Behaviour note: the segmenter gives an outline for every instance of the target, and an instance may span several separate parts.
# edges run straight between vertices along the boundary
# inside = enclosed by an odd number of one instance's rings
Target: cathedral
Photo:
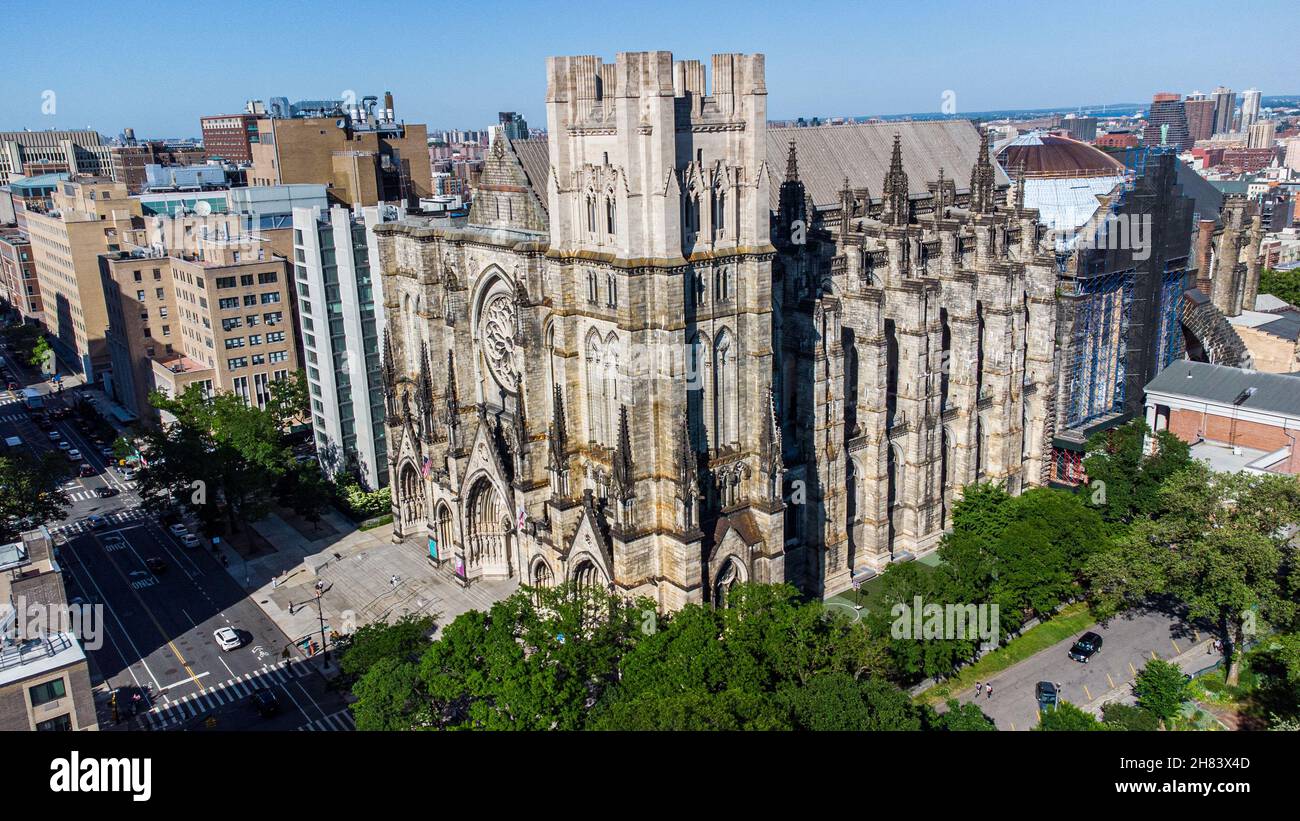
[[[1013,493],[1050,479],[1054,438],[1064,426],[1063,398],[1071,392],[1057,353],[1073,331],[1060,297],[1064,262],[1043,243],[1038,211],[1025,205],[1025,180],[1008,178],[981,132],[965,120],[786,129],[768,127],[763,55],[715,54],[710,67],[660,51],[620,53],[612,65],[590,55],[547,59],[547,138],[510,139],[495,133],[466,224],[452,226],[416,216],[377,226],[387,327],[383,355],[395,540],[418,546],[465,584],[487,577],[542,587],[567,582],[653,599],[666,611],[694,602],[724,603],[730,586],[743,581],[790,582],[811,596],[828,596],[937,546],[963,485],[994,481]],[[1118,333],[1109,344],[1121,355],[1132,343]]]

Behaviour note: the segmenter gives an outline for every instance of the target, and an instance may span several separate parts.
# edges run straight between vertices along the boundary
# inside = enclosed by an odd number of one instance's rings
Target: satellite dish
[[[212,211],[212,207],[210,203],[206,201],[197,201],[195,207],[195,213],[200,216],[206,216],[210,215]]]

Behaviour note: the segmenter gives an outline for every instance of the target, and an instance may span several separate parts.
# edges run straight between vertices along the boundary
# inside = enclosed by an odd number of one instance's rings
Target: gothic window
[[[605,430],[604,444],[613,447],[616,443],[617,432],[616,427],[619,416],[618,411],[618,386],[617,382],[619,362],[617,337],[611,333],[605,340],[602,359],[603,380],[602,384],[604,408]]]
[[[714,427],[717,445],[724,446],[737,442],[736,411],[738,399],[737,354],[733,337],[729,330],[724,329],[717,338],[714,362]]]
[[[715,272],[715,281],[716,299],[720,302],[725,302],[730,299],[731,294],[730,281],[730,269],[726,267],[722,267]]]
[[[607,407],[604,401],[603,354],[602,347],[598,334],[593,330],[588,337],[586,349],[586,382],[589,440],[593,442],[607,442]]]
[[[699,197],[697,193],[693,191],[689,191],[686,196],[684,222],[687,233],[697,233],[699,230],[700,219],[699,206]]]
[[[580,590],[591,590],[603,587],[603,574],[591,559],[585,557],[575,566],[572,576],[573,585]]]
[[[607,274],[607,296],[606,303],[607,307],[614,308],[618,307],[617,290],[617,280],[614,272]]]
[[[610,195],[606,200],[606,224],[607,232],[612,238],[617,232],[616,207],[615,199]]]
[[[590,194],[586,198],[587,222],[587,229],[589,233],[596,233],[596,199],[594,195]]]
[[[734,557],[729,557],[720,570],[713,586],[713,603],[715,607],[723,608],[727,606],[728,597],[735,586],[745,581],[743,568],[738,563]]]
[[[707,398],[710,373],[707,341],[697,334],[692,337],[690,344],[686,378],[687,382],[688,419],[692,424],[692,444],[696,452],[706,452],[708,448],[709,432],[712,426],[707,422],[709,415]]]
[[[598,300],[598,283],[597,274],[593,271],[587,271],[588,301],[592,304],[596,304]]]
[[[726,227],[726,217],[725,219],[727,199],[724,192],[719,191],[716,198],[716,212],[714,220],[715,225],[715,229],[719,235],[722,235]]]

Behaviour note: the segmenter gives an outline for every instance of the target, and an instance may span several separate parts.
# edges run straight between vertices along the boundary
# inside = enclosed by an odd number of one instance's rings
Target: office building
[[[35,176],[46,173],[66,173],[113,178],[112,146],[104,143],[100,134],[90,130],[60,131],[35,131],[0,132],[0,185],[8,184],[16,176]]]
[[[260,141],[258,121],[260,116],[249,113],[240,114],[222,115],[201,117],[201,127],[204,150],[209,157],[218,158],[233,163],[253,163],[252,146]]]
[[[1215,103],[1215,119],[1214,134],[1228,134],[1234,130],[1234,119],[1236,104],[1236,97],[1233,91],[1224,87],[1220,86],[1211,94],[1211,98]]]
[[[1191,148],[1188,124],[1181,96],[1173,93],[1157,93],[1153,98],[1142,140],[1143,146],[1174,146],[1179,152]]]
[[[294,272],[305,369],[308,381],[317,453],[323,470],[331,476],[341,473],[355,475],[365,488],[385,487],[389,482],[383,373],[380,355],[385,325],[375,226],[402,216],[399,207],[368,206],[355,213],[339,206],[328,208],[296,208],[293,213],[294,239]]]
[[[431,175],[426,126],[395,121],[390,107],[375,109],[373,97],[366,97],[360,106],[350,106],[326,116],[261,117],[257,122],[259,142],[251,145],[253,165],[248,175],[248,184],[258,186],[307,183],[327,185],[331,201],[348,207],[394,201],[412,205],[421,197],[431,195]]]
[[[1238,130],[1242,132],[1248,132],[1253,125],[1259,121],[1261,109],[1261,91],[1252,88],[1243,92],[1242,97],[1240,124]]]
[[[128,196],[126,186],[105,178],[78,178],[63,181],[52,194],[50,209],[26,211],[26,220],[42,296],[42,319],[57,354],[66,365],[84,373],[88,382],[98,381],[108,368],[110,359],[105,336],[107,316],[99,269],[99,255],[121,251],[131,232],[144,226],[140,202]]]
[[[74,629],[87,623],[69,608],[61,568],[53,552],[51,536],[45,528],[23,533],[20,541],[0,546],[0,731],[95,731],[98,727],[86,653]],[[45,624],[29,624],[28,607],[38,608],[45,616]]]
[[[507,137],[512,140],[526,139],[530,136],[528,126],[523,116],[514,112],[499,112],[499,123]]]
[[[1271,120],[1263,120],[1251,124],[1247,132],[1247,149],[1272,149],[1274,145],[1276,123]]]
[[[40,322],[42,318],[42,306],[39,280],[29,238],[23,230],[15,227],[0,227],[0,294],[12,309],[18,312],[24,322]]]
[[[1193,144],[1197,141],[1208,140],[1213,136],[1215,124],[1215,101],[1198,92],[1188,96],[1184,101],[1184,109],[1188,127],[1189,137]]]

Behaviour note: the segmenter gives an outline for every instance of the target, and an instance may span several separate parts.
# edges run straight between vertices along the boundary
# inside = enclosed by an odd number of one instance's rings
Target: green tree
[[[1144,419],[1138,418],[1123,426],[1095,434],[1088,442],[1084,466],[1090,481],[1086,494],[1108,522],[1128,522],[1139,516],[1156,514],[1160,508],[1159,490],[1165,480],[1191,463],[1190,447],[1168,431],[1162,431],[1155,435],[1155,445],[1150,454],[1145,452],[1145,445],[1152,432]]]
[[[1040,717],[1040,723],[1036,729],[1042,731],[1067,731],[1072,732],[1106,730],[1106,726],[1100,722],[1091,714],[1066,701],[1060,701],[1055,709],[1043,711]]]
[[[1185,675],[1177,665],[1154,657],[1147,662],[1136,678],[1133,689],[1140,706],[1158,718],[1167,726],[1169,721],[1178,714],[1182,703],[1186,698],[1187,686]]]
[[[1103,722],[1112,728],[1147,732],[1160,730],[1160,718],[1144,707],[1113,702],[1103,706]]]
[[[420,676],[432,700],[440,726],[454,728],[512,730],[582,729],[593,705],[616,678],[619,660],[627,646],[638,639],[646,612],[654,614],[654,604],[644,600],[631,604],[601,591],[564,586],[540,590],[524,590],[495,604],[488,613],[473,611],[462,614],[446,627],[420,661]]]
[[[430,702],[420,677],[417,664],[388,655],[375,661],[352,687],[357,700],[350,706],[358,731],[392,731],[418,729],[432,726],[433,718]]]
[[[961,704],[955,699],[950,699],[946,702],[947,710],[941,714],[936,714],[931,720],[931,729],[950,731],[997,731],[994,722],[973,703]]]
[[[1249,627],[1260,633],[1268,622],[1285,626],[1296,617],[1296,570],[1285,527],[1293,523],[1300,508],[1300,482],[1293,476],[1214,472],[1194,462],[1168,478],[1159,489],[1159,514],[1136,520],[1113,554],[1093,558],[1087,569],[1093,599],[1101,616],[1142,603],[1155,594],[1170,594],[1187,606],[1189,618],[1212,622],[1223,641],[1228,663],[1227,683],[1237,684],[1240,654]]]
[[[833,671],[815,674],[805,686],[785,686],[779,693],[789,708],[794,728],[815,731],[877,731],[896,730],[911,731],[921,729],[920,713],[905,693],[892,683],[877,677],[857,678],[845,672]]]
[[[1260,271],[1260,279],[1258,292],[1271,294],[1293,306],[1300,306],[1300,269],[1285,271],[1265,268]]]
[[[44,336],[38,336],[27,359],[27,364],[40,368],[43,368],[47,363],[48,358],[52,352],[52,348]]]
[[[17,540],[21,532],[27,528],[22,521],[28,519],[38,524],[62,518],[71,502],[61,486],[69,472],[68,462],[61,455],[49,451],[38,457],[21,450],[11,450],[0,458],[0,543],[9,543]]]
[[[430,615],[418,615],[410,614],[393,623],[377,622],[359,627],[348,639],[339,661],[340,668],[345,675],[362,676],[381,659],[395,659],[399,661],[412,663],[417,662],[432,643],[429,636],[435,625],[435,618]]]

